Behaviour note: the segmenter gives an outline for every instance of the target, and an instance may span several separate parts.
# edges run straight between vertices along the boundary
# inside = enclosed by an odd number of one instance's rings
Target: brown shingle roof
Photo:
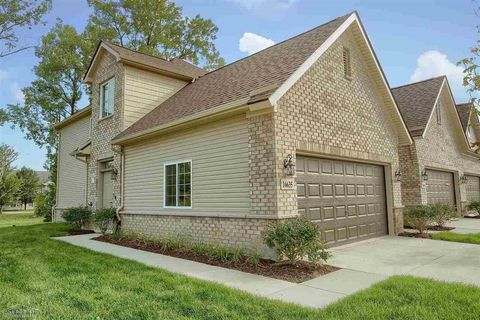
[[[177,120],[224,104],[248,97],[252,91],[264,87],[279,85],[287,80],[329,37],[351,14],[347,14],[311,30],[263,50],[205,75],[189,84],[113,139],[117,139]]]
[[[445,76],[438,77],[418,82],[398,87],[392,89],[392,93],[402,114],[408,129],[412,136],[422,136],[427,125],[437,97],[439,93],[444,80]]]
[[[110,42],[103,41],[104,45],[105,44],[117,53],[118,53],[121,59],[141,64],[169,72],[192,78],[197,78],[207,73],[207,71],[181,59],[173,59],[169,61],[161,58],[142,53],[117,45]]]
[[[466,103],[462,104],[459,104],[456,106],[458,114],[460,118],[464,131],[466,132],[470,117],[471,112],[473,108],[473,104],[471,103]]]

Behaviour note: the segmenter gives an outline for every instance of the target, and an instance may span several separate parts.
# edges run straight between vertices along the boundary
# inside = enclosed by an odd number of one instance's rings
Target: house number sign
[[[297,187],[296,186],[294,178],[284,178],[286,179],[281,179],[281,189],[284,190],[293,190]]]

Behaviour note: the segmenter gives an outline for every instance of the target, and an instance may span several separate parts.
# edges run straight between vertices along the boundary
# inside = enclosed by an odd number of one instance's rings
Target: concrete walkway
[[[298,284],[187,260],[96,241],[91,239],[97,236],[96,234],[83,235],[55,238],[71,244],[92,250],[139,262],[149,266],[156,267],[204,280],[213,281],[226,286],[242,290],[252,294],[310,307],[320,308],[361,290],[367,289],[374,284],[393,275],[410,275],[452,282],[466,283],[480,286],[480,245],[401,237],[381,237],[332,249],[333,255],[328,264],[342,268],[341,270]],[[480,232],[480,220],[461,219],[452,223],[457,227],[456,232]]]
[[[460,219],[452,221],[451,221],[446,225],[448,226],[455,227],[455,229],[451,231],[453,232],[458,233],[466,233],[464,234],[473,233],[480,233],[480,219],[476,219],[460,218]]]
[[[225,286],[242,290],[252,294],[309,307],[320,308],[337,301],[348,295],[367,288],[379,281],[384,280],[388,276],[367,272],[351,270],[340,270],[318,278],[299,284],[219,267],[188,260],[163,255],[92,240],[98,234],[88,234],[75,236],[60,237],[56,239],[78,246],[92,250],[139,262],[149,266],[161,268],[173,272],[182,274],[196,278],[216,282]]]

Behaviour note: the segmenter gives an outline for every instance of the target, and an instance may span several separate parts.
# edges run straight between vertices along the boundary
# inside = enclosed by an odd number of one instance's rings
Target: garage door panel
[[[387,234],[386,202],[383,167],[353,162],[297,156],[297,194],[299,213],[303,215],[318,225],[324,240],[331,245],[336,245],[360,240],[374,236]]]
[[[455,198],[454,177],[453,173],[437,170],[427,169],[428,180],[426,182],[427,202],[430,204],[436,204],[438,203],[455,205]]]
[[[476,201],[480,201],[480,177],[471,175],[466,175],[467,181],[466,187],[467,197],[467,201],[469,202]]]

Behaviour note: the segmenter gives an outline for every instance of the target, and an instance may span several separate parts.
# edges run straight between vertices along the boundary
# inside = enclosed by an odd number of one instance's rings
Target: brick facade
[[[88,177],[87,181],[88,191],[88,203],[94,211],[98,207],[99,189],[99,162],[112,157],[114,166],[120,173],[121,156],[118,152],[120,147],[111,145],[110,140],[123,130],[123,94],[124,68],[122,64],[117,62],[114,56],[109,53],[105,53],[99,64],[91,85],[90,103],[92,107],[91,124],[91,155],[88,164]],[[103,83],[113,77],[115,78],[115,96],[114,111],[112,115],[104,119],[100,119],[100,88]],[[114,198],[113,206],[118,207],[120,203],[120,180],[119,174],[113,182]]]
[[[297,214],[296,190],[281,190],[279,180],[285,177],[283,161],[288,154],[306,153],[321,156],[331,156],[360,161],[373,161],[385,165],[391,177],[390,181],[395,181],[394,172],[399,168],[398,147],[398,134],[395,130],[391,115],[387,111],[378,93],[378,89],[372,80],[370,71],[367,67],[362,53],[356,43],[353,34],[347,30],[279,101],[275,121],[277,185],[278,210],[279,216]],[[393,182],[391,188],[386,190],[393,195],[392,209],[390,213],[393,217],[395,227],[403,224],[401,212],[402,204],[400,182]],[[343,65],[343,47],[350,48],[353,78],[348,79],[344,76]]]
[[[444,86],[440,95],[441,109],[441,116],[442,120],[440,124],[435,120],[435,114],[428,124],[423,137],[415,137],[413,145],[408,148],[404,147],[400,152],[400,156],[403,176],[402,183],[402,194],[405,205],[418,205],[427,203],[427,197],[426,182],[422,180],[421,174],[425,168],[433,168],[453,172],[454,174],[457,201],[460,211],[465,207],[467,201],[465,184],[460,183],[459,178],[465,173],[480,174],[480,161],[463,153],[464,149],[462,132],[457,118],[455,106],[452,102],[448,88]]]

